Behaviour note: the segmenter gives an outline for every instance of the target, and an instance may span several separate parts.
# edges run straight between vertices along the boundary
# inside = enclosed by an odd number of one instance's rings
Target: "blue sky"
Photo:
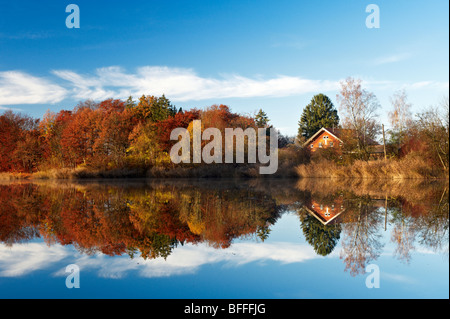
[[[46,110],[72,109],[78,102],[87,99],[126,98],[130,95],[137,99],[141,94],[166,95],[176,106],[201,108],[214,104],[227,104],[237,113],[252,113],[263,107],[275,127],[285,134],[295,135],[301,113],[315,93],[323,93],[329,96],[338,108],[336,97],[340,81],[349,76],[362,79],[364,87],[376,95],[382,107],[379,111],[380,121],[387,124],[387,113],[391,107],[389,99],[397,90],[405,89],[415,113],[429,106],[438,104],[448,93],[449,69],[449,5],[447,0],[423,1],[258,1],[192,1],[47,1],[0,1],[0,110],[11,108],[36,117],[42,117]],[[80,29],[68,29],[65,24],[67,4],[76,3],[80,9]],[[366,28],[366,6],[373,3],[380,7],[380,29]]]

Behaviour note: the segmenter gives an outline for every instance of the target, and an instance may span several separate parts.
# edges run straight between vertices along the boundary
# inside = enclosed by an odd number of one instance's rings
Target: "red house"
[[[322,128],[318,131],[304,143],[304,147],[308,147],[313,153],[319,149],[328,148],[342,148],[344,143],[339,137],[340,134],[342,134],[342,130],[336,129]]]
[[[303,144],[303,146],[309,148],[312,153],[313,153],[320,149],[333,148],[341,151],[344,144],[343,140],[347,140],[350,138],[355,138],[355,134],[353,130],[347,129],[341,129],[321,128]],[[366,146],[367,144],[369,148],[370,156],[374,158],[379,158],[383,156],[384,152],[384,146],[372,140],[368,140]]]

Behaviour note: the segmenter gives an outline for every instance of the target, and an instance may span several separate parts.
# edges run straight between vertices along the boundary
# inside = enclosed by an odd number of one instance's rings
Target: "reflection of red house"
[[[345,211],[343,200],[340,196],[332,202],[325,203],[312,200],[310,204],[304,207],[308,212],[319,220],[322,224],[326,225],[337,218],[339,215]]]

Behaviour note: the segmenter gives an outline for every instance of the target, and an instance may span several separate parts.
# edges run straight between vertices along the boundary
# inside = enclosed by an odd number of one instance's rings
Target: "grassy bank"
[[[351,178],[374,179],[449,179],[448,171],[444,171],[441,167],[437,167],[429,164],[421,157],[413,155],[409,155],[401,159],[394,159],[366,161],[359,160],[355,161],[350,165],[339,165],[332,161],[324,160],[296,166],[296,172],[299,177],[310,178]]]
[[[305,156],[301,150],[293,146],[279,149],[278,156],[278,169],[275,174],[265,175],[261,175],[259,171],[260,166],[266,166],[269,164],[238,164],[234,163],[228,164],[181,164],[173,165],[169,163],[164,166],[145,167],[134,164],[125,164],[121,167],[111,168],[98,168],[81,165],[76,168],[54,168],[38,171],[30,174],[5,172],[0,174],[0,180],[35,179],[33,180],[56,179],[87,179],[110,178],[262,178],[266,177],[285,178],[297,178],[296,167],[305,161]]]
[[[0,172],[0,181],[6,181],[19,180],[30,179],[32,176],[32,174],[22,173],[16,173],[4,172]]]

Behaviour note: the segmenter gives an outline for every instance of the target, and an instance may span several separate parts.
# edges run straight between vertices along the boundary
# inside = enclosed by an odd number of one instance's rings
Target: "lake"
[[[302,179],[208,180],[137,180],[118,180],[9,182],[0,184],[0,298],[160,298],[164,299],[193,298],[341,299],[360,298],[449,298],[449,216],[448,183],[411,181],[396,182],[357,180]]]

